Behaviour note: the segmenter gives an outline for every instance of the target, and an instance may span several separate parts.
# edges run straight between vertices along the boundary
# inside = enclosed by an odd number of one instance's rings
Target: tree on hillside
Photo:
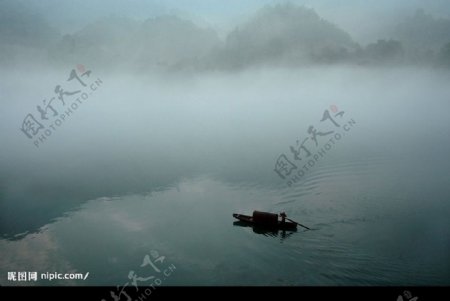
[[[231,32],[226,39],[225,47],[217,57],[218,63],[227,66],[242,67],[247,65],[262,64],[282,64],[291,66],[299,63],[311,61],[318,57],[328,56],[335,59],[345,57],[347,52],[358,46],[352,40],[349,34],[322,18],[313,10],[291,4],[281,4],[273,6],[268,6],[259,11],[254,17]]]
[[[364,51],[364,57],[370,61],[381,62],[400,62],[404,55],[404,51],[402,45],[399,41],[393,40],[386,40],[382,39],[374,43],[367,45]]]
[[[418,9],[415,14],[397,25],[393,32],[393,38],[401,41],[407,49],[432,50],[437,50],[442,46],[442,42],[447,40],[450,35],[450,20],[443,18],[435,18],[431,15],[426,13],[423,9]]]
[[[450,67],[450,42],[449,42],[442,47],[438,55],[437,59],[437,63],[439,66],[446,67]]]

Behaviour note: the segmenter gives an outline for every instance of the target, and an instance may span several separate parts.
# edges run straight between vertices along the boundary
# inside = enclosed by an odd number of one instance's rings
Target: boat
[[[240,227],[251,228],[251,229],[255,234],[262,235],[266,237],[279,238],[283,241],[299,230],[295,229],[292,229],[286,230],[274,228],[270,228],[264,227],[259,226],[238,220],[237,220],[233,222],[233,226]]]
[[[280,221],[278,218],[278,214],[270,213],[266,212],[254,211],[252,216],[234,213],[233,217],[237,219],[242,223],[247,224],[251,226],[256,226],[262,228],[281,230],[297,230],[297,223],[293,222],[287,221],[283,218]]]

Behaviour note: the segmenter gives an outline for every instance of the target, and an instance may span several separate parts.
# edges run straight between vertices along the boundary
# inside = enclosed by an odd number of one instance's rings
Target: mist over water
[[[123,59],[123,47],[95,39],[110,31],[110,24],[90,27],[56,42],[44,61],[22,59],[4,64],[0,72],[0,97],[3,107],[0,122],[0,231],[0,284],[17,285],[6,278],[9,271],[66,272],[90,272],[87,281],[65,280],[27,282],[26,285],[121,285],[127,281],[130,270],[150,274],[151,270],[139,270],[143,257],[153,250],[166,257],[164,266],[173,264],[177,269],[164,281],[164,285],[448,285],[450,277],[449,200],[450,194],[449,131],[450,74],[445,65],[445,48],[435,47],[433,54],[416,63],[404,43],[401,57],[397,56],[397,43],[387,40],[369,47],[359,45],[336,25],[320,22],[306,10],[297,12],[313,24],[317,39],[305,36],[272,42],[266,37],[284,32],[289,36],[291,25],[268,32],[265,28],[250,42],[247,35],[266,17],[276,23],[284,12],[282,8],[272,15],[269,7],[255,19],[223,40],[207,29],[200,34],[185,23],[186,33],[201,40],[186,46],[185,52],[172,49],[179,25],[177,18],[147,20],[145,33],[138,33],[133,37],[156,37],[160,32],[172,33],[164,47],[145,41],[135,48],[144,47]],[[30,113],[39,118],[37,106],[54,96],[55,85],[66,84],[71,70],[91,70],[83,80],[99,85],[82,87],[90,95],[67,114],[68,109],[80,95],[66,97],[66,106],[56,97],[53,106],[66,118],[47,135],[42,131],[30,140],[21,130],[25,116]],[[250,214],[254,210],[285,212],[291,218],[311,227],[312,231],[258,233],[255,229],[233,225],[232,213]],[[310,136],[307,129],[312,125],[321,132],[338,131],[344,135],[294,182],[291,177],[311,158],[295,159],[289,147]],[[299,167],[284,180],[274,170],[281,153]],[[354,123],[348,132],[322,119],[325,110],[345,111],[336,121],[343,124],[351,119]],[[143,29],[125,21],[118,26],[125,32],[114,31],[112,40]],[[331,43],[345,52],[320,52],[327,39],[326,31],[332,34]],[[317,136],[319,146],[308,145],[315,153],[329,141],[329,136]],[[208,41],[209,51],[196,55],[203,39]],[[302,47],[301,39],[310,39],[315,51]],[[16,42],[2,42],[2,49],[10,49]],[[71,51],[60,51],[71,38]],[[90,51],[81,42],[86,38],[92,44]],[[148,46],[157,59],[144,55]],[[388,60],[380,60],[379,53],[392,55]],[[177,48],[187,45],[178,41]]]

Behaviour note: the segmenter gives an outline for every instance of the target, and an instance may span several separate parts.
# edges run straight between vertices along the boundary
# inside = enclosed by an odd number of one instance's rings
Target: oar
[[[300,226],[309,230],[311,230],[311,229],[301,224],[290,219],[286,217],[285,216],[286,219]]]

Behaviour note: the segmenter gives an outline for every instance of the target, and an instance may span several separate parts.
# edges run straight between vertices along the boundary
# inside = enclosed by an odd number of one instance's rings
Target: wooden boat
[[[233,222],[233,226],[251,228],[252,232],[259,235],[263,235],[267,237],[279,238],[283,240],[289,237],[294,233],[295,233],[299,230],[297,229],[292,229],[286,230],[274,228],[270,228],[264,227],[259,226],[238,220],[237,220]]]
[[[246,224],[268,229],[287,230],[297,230],[297,223],[286,221],[282,221],[278,220],[278,214],[268,213],[264,212],[254,211],[252,216],[233,213],[233,217],[237,219],[241,222]]]

